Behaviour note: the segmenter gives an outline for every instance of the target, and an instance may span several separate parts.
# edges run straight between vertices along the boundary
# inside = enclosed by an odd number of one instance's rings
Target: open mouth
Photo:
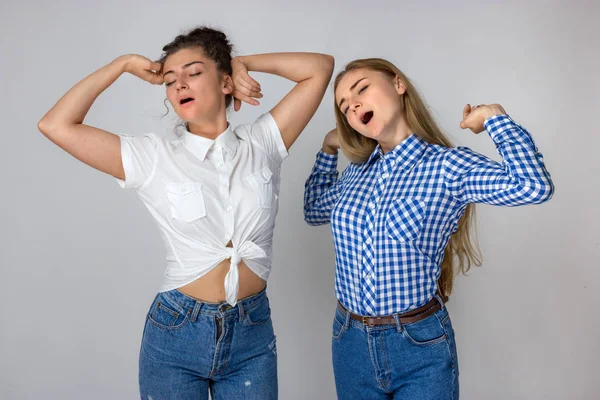
[[[189,98],[184,98],[180,100],[180,105],[183,105],[188,103],[194,101],[194,98],[188,97]]]
[[[361,120],[365,125],[369,123],[373,116],[373,111],[369,111],[362,115]]]

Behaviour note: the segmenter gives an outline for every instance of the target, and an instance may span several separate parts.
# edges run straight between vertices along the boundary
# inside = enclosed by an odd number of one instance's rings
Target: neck
[[[227,129],[227,122],[225,110],[204,118],[200,118],[187,122],[187,130],[193,134],[213,140],[217,138],[222,133]]]
[[[403,117],[400,117],[400,119],[396,121],[396,123],[391,126],[388,132],[384,132],[378,142],[380,146],[383,153],[386,154],[407,138],[412,134],[411,130]]]

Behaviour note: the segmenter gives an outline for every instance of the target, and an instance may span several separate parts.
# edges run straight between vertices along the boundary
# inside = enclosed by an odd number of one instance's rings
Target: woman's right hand
[[[335,128],[328,132],[325,137],[322,148],[323,151],[330,154],[337,154],[340,147],[337,128]]]
[[[127,72],[132,74],[143,80],[155,85],[161,85],[164,81],[161,73],[162,63],[154,62],[147,58],[136,54],[127,54],[119,57],[112,62],[121,63],[124,72]]]

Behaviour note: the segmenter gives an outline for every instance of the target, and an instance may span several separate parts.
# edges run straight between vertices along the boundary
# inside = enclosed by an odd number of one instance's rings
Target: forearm
[[[331,211],[339,196],[339,186],[337,166],[338,156],[319,153],[310,175],[305,184],[304,201],[304,211],[305,221],[311,225],[320,225],[330,222]]]
[[[109,64],[99,69],[82,80],[70,89],[46,114],[39,123],[39,127],[42,132],[46,134],[56,128],[68,125],[81,124],[96,98],[113,83],[125,70],[125,60],[121,56]]]
[[[235,57],[244,63],[249,71],[261,72],[274,74],[296,82],[300,82],[315,77],[329,80],[333,70],[334,62],[334,58],[330,55],[315,53],[271,53],[267,54],[263,54]]]
[[[541,203],[550,199],[554,191],[554,187],[549,174],[544,164],[542,155],[538,151],[530,134],[506,115],[496,115],[486,119],[485,127],[495,144],[502,159],[501,163],[496,162],[467,148],[454,148],[446,152],[444,163],[444,176],[448,190],[461,202],[479,202],[496,205],[511,206]]]
[[[548,200],[553,196],[554,188],[550,175],[545,166],[542,155],[538,150],[529,132],[521,126],[517,124],[507,115],[503,114],[486,118],[485,127],[496,146],[498,152],[502,158],[502,164],[508,180],[518,189],[518,195],[512,192],[506,201],[516,204],[537,204]]]

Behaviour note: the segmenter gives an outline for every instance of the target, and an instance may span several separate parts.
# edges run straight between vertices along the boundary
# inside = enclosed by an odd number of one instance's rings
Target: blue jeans
[[[143,335],[139,363],[139,376],[140,392],[142,400],[192,400],[208,399],[209,390],[213,400],[230,399],[260,400],[277,399],[277,367],[276,344],[270,313],[269,302],[265,291],[239,301],[235,308],[226,303],[215,304],[198,301],[176,290],[157,294],[148,314]]]
[[[458,371],[457,356],[452,325],[446,308],[443,307],[434,314],[422,320],[409,324],[381,325],[370,327],[350,318],[348,312],[337,309],[333,323],[332,353],[337,395],[339,399],[347,400],[362,399],[368,400],[387,399],[432,400],[457,400],[459,396]]]

